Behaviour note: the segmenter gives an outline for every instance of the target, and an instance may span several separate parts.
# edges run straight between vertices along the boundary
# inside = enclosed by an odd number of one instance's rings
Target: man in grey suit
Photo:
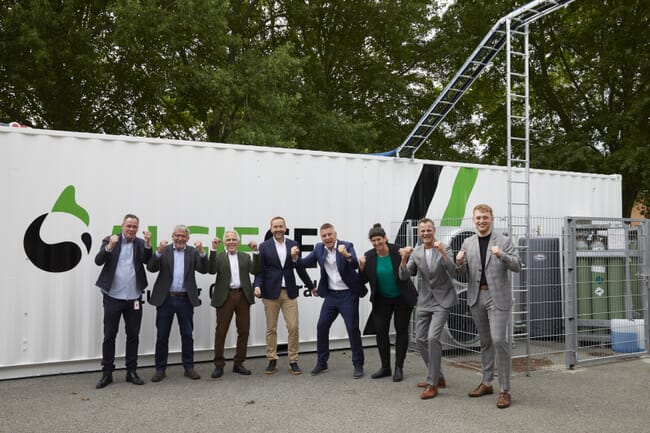
[[[195,242],[194,247],[186,245],[189,239],[189,229],[184,225],[177,225],[173,230],[171,246],[166,240],[160,242],[157,250],[148,263],[147,268],[150,272],[159,272],[149,302],[156,307],[156,327],[157,333],[155,349],[155,365],[156,371],[151,380],[153,382],[158,382],[165,379],[168,355],[168,341],[174,316],[177,317],[181,336],[182,356],[182,363],[185,370],[184,375],[193,380],[201,379],[194,369],[193,352],[193,309],[200,304],[198,289],[195,276],[195,271],[204,274],[208,271],[208,259],[200,241]]]
[[[491,207],[485,204],[478,204],[473,211],[473,221],[478,232],[464,241],[456,259],[458,275],[468,275],[467,301],[478,330],[481,344],[481,356],[483,375],[481,384],[469,393],[469,397],[479,397],[493,393],[492,383],[495,358],[499,377],[500,392],[497,402],[497,408],[508,408],[511,402],[510,388],[511,350],[508,334],[512,312],[512,293],[508,271],[519,272],[521,268],[520,260],[507,233],[500,234],[493,231],[493,212]]]
[[[215,252],[220,242],[219,237],[213,240],[209,260],[209,274],[216,274],[213,292],[211,296],[211,304],[217,311],[214,347],[214,362],[215,368],[211,375],[215,379],[222,376],[225,364],[224,349],[225,341],[233,315],[236,315],[237,341],[234,359],[233,372],[248,376],[252,372],[243,365],[247,355],[247,348],[250,326],[250,307],[255,301],[252,284],[249,275],[258,273],[259,266],[259,257],[257,253],[257,242],[251,241],[248,245],[254,252],[252,261],[249,254],[238,251],[240,241],[239,234],[235,231],[226,231],[224,235],[225,251],[219,253]]]
[[[453,260],[453,253],[450,247],[435,239],[435,229],[434,222],[428,218],[423,218],[418,223],[418,233],[422,243],[414,249],[410,247],[406,247],[401,250],[402,259],[399,271],[400,278],[404,280],[415,274],[419,273],[418,301],[416,311],[417,316],[416,327],[416,340],[419,351],[428,370],[428,374],[425,382],[418,383],[418,387],[424,388],[420,398],[425,399],[434,398],[438,393],[438,388],[446,388],[446,382],[441,372],[442,347],[440,337],[449,316],[450,310],[457,302],[456,291],[450,276],[455,273],[456,266]]]

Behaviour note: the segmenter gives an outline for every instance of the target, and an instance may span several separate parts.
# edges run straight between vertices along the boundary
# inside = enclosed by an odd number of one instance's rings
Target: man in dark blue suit
[[[338,240],[336,232],[332,224],[327,223],[320,226],[320,235],[322,243],[318,243],[307,257],[298,260],[297,263],[306,267],[310,267],[318,263],[320,267],[321,277],[314,295],[324,297],[317,326],[317,344],[318,362],[310,374],[315,375],[326,372],[328,368],[327,363],[329,356],[329,331],[332,324],[339,314],[343,317],[349,338],[352,354],[352,360],[354,367],[353,377],[358,379],[363,376],[364,355],[359,324],[359,298],[365,296],[367,289],[360,281],[357,274],[358,262],[352,243]]]
[[[139,225],[139,217],[128,213],[122,220],[122,234],[105,237],[95,258],[95,263],[103,267],[96,283],[103,295],[104,324],[104,335],[102,347],[102,365],[103,375],[95,388],[103,388],[113,382],[112,373],[114,369],[115,341],[119,326],[120,318],[124,317],[126,337],[125,361],[127,370],[126,381],[138,385],[145,383],[136,373],[139,337],[142,315],[142,293],[148,284],[144,266],[152,256],[151,233],[144,230],[144,240],[136,237]]]
[[[305,285],[311,290],[314,286],[303,266],[296,266],[297,253],[292,255],[292,249],[298,250],[298,243],[285,237],[286,229],[286,224],[283,217],[277,216],[272,219],[270,229],[273,236],[259,245],[259,271],[254,280],[254,294],[263,301],[266,319],[266,357],[270,361],[264,373],[273,375],[277,370],[277,327],[279,312],[282,311],[287,329],[288,337],[287,348],[288,352],[289,370],[292,374],[298,375],[303,373],[298,365],[299,341],[298,316],[298,290],[295,279],[294,269],[296,269]]]

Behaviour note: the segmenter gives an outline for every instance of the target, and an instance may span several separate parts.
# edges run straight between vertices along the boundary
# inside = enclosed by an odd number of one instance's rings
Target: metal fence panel
[[[577,364],[647,353],[648,349],[648,242],[649,244],[647,220],[616,219],[556,218],[535,217],[530,219],[531,237],[513,233],[513,243],[517,248],[523,263],[522,273],[511,274],[513,294],[513,314],[511,332],[513,374],[570,367]],[[466,281],[455,279],[459,302],[452,310],[442,340],[446,360],[461,367],[480,370],[480,354],[479,339],[466,299]],[[467,218],[454,227],[436,227],[436,238],[452,246],[455,255],[459,251],[463,240],[474,233],[472,221]],[[392,224],[391,230],[398,245],[418,245],[417,220]],[[507,231],[506,218],[495,217],[494,230]],[[412,321],[411,348],[415,350],[415,314]]]
[[[572,366],[607,359],[626,357],[647,352],[648,296],[647,276],[648,272],[648,222],[644,220],[619,219],[566,218],[567,238],[571,243],[567,251],[568,265],[565,270],[569,295],[566,306],[567,346],[567,365]]]

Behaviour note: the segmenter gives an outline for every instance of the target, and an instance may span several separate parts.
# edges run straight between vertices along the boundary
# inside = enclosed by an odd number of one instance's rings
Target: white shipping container
[[[100,369],[103,316],[100,291],[94,284],[100,270],[93,262],[102,238],[112,232],[127,212],[140,217],[140,230],[152,230],[156,243],[169,237],[176,223],[191,226],[191,243],[200,239],[205,247],[225,230],[235,229],[241,234],[243,248],[250,240],[263,241],[271,216],[285,216],[291,237],[302,244],[304,253],[319,241],[318,228],[324,221],[334,224],[340,238],[354,243],[358,256],[371,247],[366,232],[377,221],[388,229],[406,218],[430,217],[439,225],[445,216],[440,232],[451,234],[460,227],[454,221],[470,217],[474,204],[489,203],[499,217],[507,215],[507,170],[503,167],[237,145],[179,141],[0,127],[0,155],[6,168],[0,172],[3,205],[2,224],[7,230],[5,247],[1,251],[1,288],[3,301],[0,305],[0,379],[34,375]],[[531,170],[531,215],[549,217],[578,216],[621,217],[621,176]],[[203,304],[195,310],[195,352],[197,361],[212,359],[215,313],[209,305],[208,289],[215,276],[197,274]],[[322,299],[302,295],[299,299],[301,351],[315,349],[317,319]],[[140,337],[140,366],[152,365],[155,339],[155,309],[146,303]],[[261,301],[251,307],[250,355],[263,355],[265,342],[265,319]],[[26,252],[65,242],[73,242],[68,251],[77,251],[78,257],[62,254],[61,269],[51,269],[56,263],[41,264]],[[347,347],[347,335],[342,320],[337,320],[331,330],[332,347]],[[170,342],[170,363],[179,361],[180,341],[175,325]],[[367,297],[360,302],[362,328],[371,307]],[[226,346],[234,348],[236,336],[233,322]],[[278,328],[280,344],[287,341],[282,319]],[[123,357],[124,337],[121,329],[116,350]],[[150,290],[157,275],[148,273]],[[313,268],[310,273],[315,280],[319,273]]]

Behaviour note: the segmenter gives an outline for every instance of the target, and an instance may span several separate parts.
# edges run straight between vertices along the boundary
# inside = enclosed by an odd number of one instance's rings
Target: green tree
[[[647,87],[650,49],[647,33],[650,4],[645,0],[620,1],[576,2],[531,25],[530,89],[531,93],[531,167],[623,175],[623,215],[629,215],[634,201],[650,188],[650,179],[644,167],[650,162],[649,133],[650,95]],[[501,53],[476,83],[419,155],[423,156],[449,156],[491,164],[506,164],[505,53]],[[513,1],[496,1],[487,5],[482,2],[464,1],[453,4],[441,18],[435,40],[439,49],[431,53],[432,70],[444,71],[441,80],[446,83],[496,21],[519,5]]]
[[[268,2],[255,1],[197,0],[182,0],[171,2],[127,0],[119,2],[115,9],[115,59],[122,82],[133,91],[141,113],[146,113],[140,134],[189,139],[289,147],[294,145],[296,132],[300,127],[295,121],[294,113],[299,110],[300,94],[299,89],[300,61],[292,56],[290,47],[275,44],[271,36],[273,21],[269,20]]]
[[[300,122],[305,132],[300,141],[301,147],[349,152],[382,152],[396,147],[406,135],[409,127],[405,120],[415,117],[420,110],[417,104],[419,92],[426,78],[421,72],[425,66],[423,53],[427,50],[427,38],[431,30],[432,2],[415,0],[407,1],[381,1],[363,0],[352,2],[342,0],[318,1],[284,0],[283,4],[287,22],[287,38],[295,47],[298,56],[304,59],[303,114]]]
[[[623,177],[623,214],[628,217],[635,201],[643,196],[639,194],[650,189],[650,177],[646,168],[650,162],[650,48],[650,40],[647,31],[650,25],[650,3],[644,0],[619,1],[576,2],[556,20],[545,21],[538,37],[534,39],[534,72],[531,76],[532,87],[539,102],[539,117],[545,121],[545,135],[551,139],[541,140],[534,148],[536,163],[541,167],[604,173],[620,173]]]
[[[115,107],[107,101],[106,89],[112,87],[109,67],[102,55],[104,47],[102,40],[110,21],[106,11],[107,1],[68,1],[23,0],[19,1],[4,1],[0,3],[0,116],[5,120],[15,120],[34,127],[84,131],[99,131],[114,130],[121,120],[113,111]]]

